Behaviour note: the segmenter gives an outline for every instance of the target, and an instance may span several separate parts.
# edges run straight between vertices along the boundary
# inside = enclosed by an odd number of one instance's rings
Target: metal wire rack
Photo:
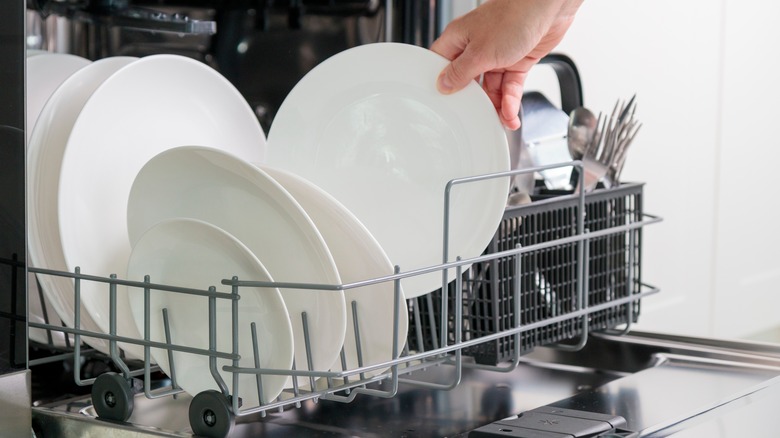
[[[643,227],[662,220],[631,206],[610,202],[609,220],[596,224],[601,199],[612,199],[620,189],[636,195],[637,185],[563,197],[568,214],[550,234],[536,239],[520,238],[514,233],[505,233],[507,224],[519,218],[509,209],[493,243],[483,255],[467,259],[448,259],[450,192],[457,185],[566,166],[582,169],[582,163],[574,162],[450,180],[444,191],[444,255],[442,264],[404,272],[396,266],[394,275],[346,284],[335,285],[252,281],[235,277],[221,281],[231,292],[218,292],[216,285],[202,290],[153,283],[148,277],[142,282],[83,274],[77,267],[73,273],[30,267],[35,274],[72,278],[75,311],[73,327],[30,322],[29,326],[74,336],[73,350],[30,361],[30,367],[54,361],[74,361],[74,382],[81,386],[92,385],[92,401],[99,417],[125,422],[132,412],[135,395],[158,399],[183,392],[176,382],[174,351],[206,356],[216,389],[194,394],[189,411],[191,428],[198,436],[227,437],[237,415],[265,414],[294,406],[299,408],[304,400],[350,402],[360,395],[387,398],[396,396],[400,384],[447,390],[458,386],[463,367],[510,371],[518,365],[521,356],[535,346],[580,338],[576,343],[558,347],[573,349],[584,347],[589,330],[612,328],[625,322],[627,329],[638,314],[640,300],[659,290],[639,280],[638,233]],[[358,368],[347,368],[343,347],[341,353],[341,370],[265,369],[260,367],[259,338],[253,323],[244,328],[238,314],[242,288],[307,289],[331,294],[382,282],[394,283],[392,360],[364,365],[359,340],[356,344]],[[208,300],[208,349],[177,344],[168,336],[164,342],[150,340],[150,296],[155,293],[187,294]],[[405,348],[399,348],[399,319],[402,306],[401,279],[446,270],[455,270],[455,280],[434,294],[409,300],[410,328]],[[81,285],[85,282],[101,283],[110,297],[110,332],[98,333],[81,329]],[[144,321],[143,340],[116,335],[117,287],[135,289],[144,296]],[[88,350],[82,349],[83,336],[109,341],[109,359],[120,372],[109,372],[90,379],[82,379],[78,367]],[[232,346],[227,352],[217,348],[216,300],[230,301]],[[169,386],[156,388],[153,374],[158,370],[150,358],[152,348],[167,350],[171,368]],[[272,401],[263,399],[263,376],[291,376],[293,385]],[[409,373],[436,365],[448,365],[452,369],[450,382],[429,382],[410,378]],[[143,364],[131,370],[119,347],[123,343],[144,346]],[[254,367],[240,366],[239,337],[252,336]],[[311,351],[307,314],[292,316],[302,318],[307,353]],[[257,390],[258,405],[245,405],[240,395]],[[239,375],[255,375],[254,388],[239,387]],[[532,209],[543,209],[554,201],[529,204]],[[225,382],[219,370],[232,374],[232,382]],[[167,332],[168,314],[176,309],[162,309]],[[309,380],[308,387],[301,387],[296,380],[301,377]],[[612,261],[602,276],[603,257]],[[361,339],[357,323],[351,328],[357,340]],[[493,309],[477,315],[474,309]],[[366,373],[387,370],[369,378]],[[604,247],[620,247],[614,254]],[[543,313],[536,304],[546,302]]]

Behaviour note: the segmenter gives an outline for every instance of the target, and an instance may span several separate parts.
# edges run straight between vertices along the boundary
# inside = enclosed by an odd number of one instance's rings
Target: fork
[[[605,144],[604,140],[607,135],[608,127],[608,121],[600,112],[597,121],[597,128],[591,141],[586,147],[582,157],[584,178],[584,182],[583,186],[586,193],[592,191],[598,183],[608,172],[610,163],[605,160],[609,157],[604,152],[605,148]],[[579,194],[579,186],[575,192]]]
[[[631,143],[642,125],[633,119],[636,111],[635,95],[625,104],[616,101],[610,117],[606,118],[599,114],[597,125],[597,129],[583,154],[584,188],[586,192],[592,191],[601,180],[607,188],[618,185],[620,175],[625,161],[627,148]]]

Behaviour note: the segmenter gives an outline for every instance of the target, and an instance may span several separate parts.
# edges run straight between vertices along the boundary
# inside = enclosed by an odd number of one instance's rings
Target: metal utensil
[[[621,104],[620,114],[615,125],[610,139],[608,155],[605,160],[609,163],[609,169],[604,178],[604,182],[606,186],[611,187],[619,184],[619,179],[625,160],[628,147],[636,136],[641,124],[634,120],[634,116],[636,112],[635,94],[624,107]]]
[[[610,116],[602,118],[600,113],[597,119],[596,129],[591,140],[586,146],[582,156],[584,176],[584,188],[586,192],[593,190],[600,180],[608,188],[618,185],[621,171],[625,162],[627,148],[632,142],[641,126],[634,118],[636,110],[636,94],[626,104],[619,100],[615,105]]]
[[[603,161],[605,157],[604,150],[605,141],[609,136],[609,119],[603,118],[600,113],[597,119],[597,128],[591,141],[586,147],[582,157],[584,177],[583,187],[586,193],[591,191],[596,187],[598,183],[607,173],[609,169],[609,164]],[[580,187],[576,188],[575,193],[579,193]]]
[[[544,94],[534,91],[524,93],[521,103],[523,114],[522,127],[522,139],[532,166],[543,166],[568,162],[571,158],[568,151],[567,142],[567,131],[569,123],[569,115],[551,102]],[[567,167],[562,167],[539,171],[546,187],[551,190],[564,190],[570,188],[571,168]]]
[[[597,126],[598,120],[595,114],[587,108],[579,107],[573,110],[570,114],[567,136],[568,140],[568,147],[572,160],[581,160],[586,149],[593,139]]]

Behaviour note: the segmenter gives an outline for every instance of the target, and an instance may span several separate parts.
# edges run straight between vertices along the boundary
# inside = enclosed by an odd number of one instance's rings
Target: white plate
[[[324,240],[305,211],[286,190],[267,174],[251,164],[221,150],[199,147],[181,147],[166,151],[152,158],[138,173],[129,196],[127,221],[130,238],[133,242],[149,227],[161,220],[173,217],[188,217],[214,224],[236,237],[256,255],[276,281],[300,283],[341,284],[337,268]],[[296,349],[296,368],[308,369],[301,314],[306,311],[311,343],[313,370],[328,371],[337,359],[344,340],[346,324],[344,292],[289,289],[281,289],[282,295],[292,319]],[[300,379],[304,386],[309,379]]]
[[[26,52],[26,56],[27,58],[43,54],[52,53],[48,51],[40,49],[27,49]]]
[[[355,47],[333,56],[310,71],[293,89],[280,108],[269,131],[267,164],[291,171],[308,179],[338,199],[367,227],[387,253],[391,261],[405,271],[440,264],[443,258],[443,217],[445,184],[452,179],[509,170],[507,138],[494,108],[476,81],[454,95],[442,95],[435,89],[436,79],[448,60],[424,48],[396,43],[378,43]],[[448,258],[479,256],[496,231],[504,210],[509,186],[506,177],[457,187],[452,191]],[[441,288],[442,275],[436,272],[403,280],[404,291],[409,299]],[[448,279],[455,278],[452,269]]]
[[[35,124],[45,104],[57,88],[68,78],[77,71],[91,63],[88,59],[74,55],[58,53],[52,53],[41,50],[26,50],[26,144],[29,144]],[[41,299],[35,275],[30,273],[28,280],[29,314],[31,320],[41,324],[46,323],[58,325],[59,320],[54,309],[48,302],[45,296]],[[28,333],[30,340],[47,345],[49,340],[46,330],[31,328]],[[64,333],[56,331],[51,331],[51,342],[56,346],[62,347],[67,346]],[[46,319],[44,315],[44,306],[46,306]]]
[[[341,279],[345,284],[393,275],[393,266],[377,241],[356,217],[334,198],[307,180],[288,172],[262,165],[258,166],[275,179],[297,200],[312,219],[325,240],[338,268]],[[361,350],[362,365],[368,366],[392,360],[393,340],[394,285],[392,281],[362,287],[346,289],[345,296],[347,307],[347,327],[344,347],[347,370],[360,367],[354,327],[353,302],[356,309]],[[401,290],[399,307],[396,350],[400,353],[406,341],[408,328],[408,314],[405,296]],[[364,373],[367,378],[385,372],[385,368]]]
[[[104,276],[124,273],[131,250],[126,221],[127,200],[135,175],[150,158],[170,148],[187,144],[221,147],[245,159],[263,160],[265,137],[256,117],[246,101],[230,82],[213,69],[202,63],[182,56],[170,55],[154,55],[139,59],[116,72],[103,82],[88,99],[72,126],[60,167],[57,216],[64,262],[69,271],[80,265],[83,273]],[[89,314],[101,329],[107,332],[109,327],[109,302],[105,287],[92,281],[82,284],[82,296]],[[118,308],[118,334],[132,335],[134,325],[124,309]],[[142,350],[131,344],[126,348],[129,354],[138,356]]]
[[[145,275],[149,275],[152,283],[206,290],[213,285],[217,292],[231,293],[231,287],[222,285],[221,280],[234,277],[259,281],[273,281],[261,262],[237,239],[219,228],[204,222],[188,219],[170,219],[156,224],[141,236],[134,246],[128,264],[127,279],[143,281]],[[272,369],[291,369],[293,357],[293,335],[288,314],[278,288],[241,288],[238,313],[240,367],[255,368],[251,323],[256,325],[260,367]],[[209,350],[209,309],[208,298],[197,296],[155,290],[150,293],[150,340],[166,342],[162,310],[167,309],[172,344]],[[177,384],[192,396],[208,389],[219,389],[210,372],[208,356],[179,352],[173,352]],[[228,299],[216,299],[216,351],[232,353],[232,301]],[[242,373],[239,378],[239,394],[245,407],[258,406],[260,402],[256,389],[256,375]],[[264,402],[270,402],[280,394],[287,380],[286,376],[265,375],[262,379]],[[143,289],[126,290],[133,316],[139,327],[144,327],[144,298]],[[171,375],[171,366],[166,349],[152,349],[156,362],[166,374]],[[222,370],[223,365],[233,365],[232,360],[218,359],[217,366],[224,380],[232,390],[233,374]]]
[[[26,64],[26,122],[27,142],[29,143],[31,135],[39,115],[44,105],[56,89],[68,78],[77,71],[91,63],[89,59],[69,54],[32,51],[27,51]]]
[[[58,316],[55,310],[43,294],[37,283],[37,278],[35,274],[29,272],[28,277],[28,315],[30,322],[34,322],[40,324],[46,324],[55,326],[60,326],[62,321]],[[66,342],[66,334],[60,331],[35,328],[30,327],[28,330],[28,336],[31,341],[46,345],[50,344],[57,347],[65,347],[74,345],[74,339],[72,335],[67,335],[68,339]]]
[[[62,158],[73,125],[85,103],[100,84],[118,70],[137,60],[132,57],[112,57],[93,62],[74,73],[55,90],[42,109],[27,147],[28,182],[27,186],[28,222],[28,241],[29,255],[32,266],[63,271],[72,271],[65,263],[57,217],[59,200],[57,196]],[[37,275],[46,299],[67,326],[73,327],[75,315],[74,283],[68,278],[48,275]],[[101,329],[89,315],[82,299],[80,328],[100,333]],[[95,338],[86,338],[86,342],[103,353],[108,353],[108,342]],[[89,167],[82,164],[82,168]]]

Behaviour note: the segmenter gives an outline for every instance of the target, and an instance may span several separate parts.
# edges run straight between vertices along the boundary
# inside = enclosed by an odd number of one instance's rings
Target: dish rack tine
[[[351,303],[351,310],[353,317],[353,325],[355,336],[355,344],[357,356],[358,363],[358,367],[363,367],[364,365],[362,345],[360,334],[357,305],[357,303],[354,299]],[[360,373],[360,379],[365,381],[365,373]]]
[[[340,358],[342,369],[342,371],[347,371],[348,369],[346,361],[346,356],[345,351],[343,345],[340,354]],[[344,376],[343,379],[345,384],[348,385],[349,383],[349,376]],[[351,389],[346,389],[345,393],[349,394],[350,390]]]
[[[209,351],[212,352],[217,352],[216,307],[216,296],[208,296],[208,311]],[[220,374],[217,365],[217,357],[213,355],[209,355],[209,367],[211,374],[220,390],[226,397],[230,397],[230,392],[226,383]],[[216,292],[216,288],[212,285],[209,289],[209,292],[214,293]]]
[[[81,379],[80,372],[81,368],[80,364],[81,360],[81,337],[80,333],[81,327],[81,282],[80,267],[76,266],[74,272],[74,327],[75,331],[74,338],[74,360],[73,364],[74,380],[77,385],[84,386],[88,384],[87,382]]]
[[[111,360],[119,369],[124,377],[125,379],[131,379],[129,367],[120,356],[116,340],[117,332],[117,318],[116,285],[117,275],[112,273],[109,278],[113,281],[108,282],[109,292],[109,334],[111,337],[109,340],[109,356]]]
[[[165,340],[167,345],[173,345],[172,342],[169,319],[168,310],[167,308],[163,308],[162,311]],[[169,363],[170,371],[170,377],[172,384],[174,388],[178,387],[176,376],[176,371],[174,354],[172,349],[168,348],[167,353]]]
[[[310,371],[314,371],[313,360],[311,348],[311,341],[309,329],[307,313],[304,310],[301,314],[303,330],[305,347],[306,356],[308,368]],[[314,376],[309,376],[310,385],[311,391],[315,391],[316,387],[315,384],[315,380]],[[292,378],[297,380],[297,377]],[[316,403],[316,397],[315,400]]]
[[[252,321],[250,325],[252,340],[253,349],[254,365],[257,369],[261,367],[259,350],[259,344],[258,340],[256,322]],[[259,403],[262,405],[266,403],[265,400],[263,390],[262,376],[259,372],[256,376],[256,384]],[[265,412],[263,411],[262,415],[265,415]]]

